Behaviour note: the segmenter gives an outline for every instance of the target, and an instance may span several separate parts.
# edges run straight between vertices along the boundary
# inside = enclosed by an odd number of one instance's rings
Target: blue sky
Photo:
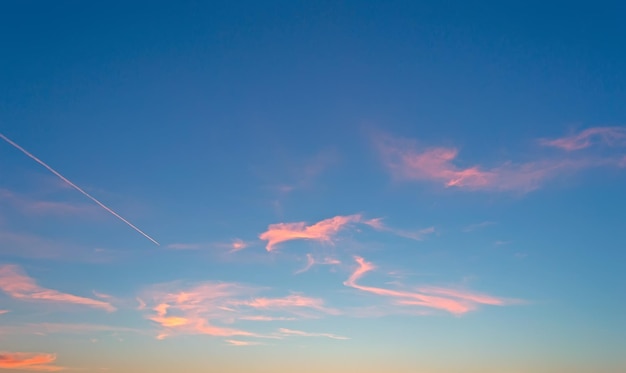
[[[620,372],[624,370],[625,323],[626,161],[626,67],[624,6],[618,2],[431,2],[387,1],[147,2],[92,4],[76,1],[13,1],[0,4],[0,135],[0,370],[15,371],[205,372],[207,368],[228,372],[304,371],[369,372]]]

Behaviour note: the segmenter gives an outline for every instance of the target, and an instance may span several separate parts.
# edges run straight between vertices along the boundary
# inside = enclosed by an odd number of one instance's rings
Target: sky
[[[169,372],[305,372],[489,373],[626,372],[626,68],[626,28],[623,2],[531,1],[267,1],[94,2],[76,1],[3,1],[0,9],[0,371]]]

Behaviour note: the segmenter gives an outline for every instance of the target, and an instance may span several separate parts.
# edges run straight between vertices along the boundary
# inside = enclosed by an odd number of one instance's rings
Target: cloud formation
[[[27,371],[40,371],[51,372],[64,370],[66,368],[60,366],[50,365],[50,364],[55,362],[56,358],[56,354],[22,352],[0,352],[0,369],[24,370]]]
[[[298,330],[288,329],[284,328],[280,328],[278,332],[284,336],[288,336],[311,337],[323,337],[333,339],[342,340],[346,340],[350,338],[342,336],[328,333],[318,333],[306,332]]]
[[[609,146],[626,146],[626,127],[592,127],[571,135],[553,139],[540,139],[539,143],[545,146],[555,147],[567,151],[574,151],[584,149],[592,146],[596,144],[601,144]]]
[[[176,243],[168,244],[167,247],[168,249],[177,250],[193,250],[216,249],[230,249],[230,252],[235,252],[247,248],[250,244],[240,239],[236,238],[229,242],[205,243]]]
[[[232,346],[242,347],[243,346],[250,346],[257,345],[261,344],[259,342],[249,341],[236,340],[230,339],[225,340],[225,342]]]
[[[19,266],[13,265],[4,265],[0,267],[0,289],[13,298],[26,301],[38,301],[58,303],[82,305],[94,308],[97,308],[112,312],[117,309],[107,302],[60,292],[56,290],[44,288],[37,285],[35,281],[24,273]]]
[[[487,305],[502,306],[518,302],[520,301],[508,300],[487,295],[467,292],[458,290],[434,287],[422,287],[415,291],[397,290],[379,287],[368,286],[362,285],[357,282],[362,276],[376,268],[372,263],[366,261],[361,257],[354,257],[358,266],[348,279],[344,283],[344,285],[369,293],[390,298],[393,300],[393,304],[400,306],[407,306],[418,307],[422,309],[433,309],[446,311],[456,315],[460,315],[476,309],[481,304]]]
[[[308,253],[306,256],[307,260],[307,262],[306,266],[299,270],[294,273],[294,274],[298,274],[303,273],[307,271],[315,265],[338,265],[342,263],[337,259],[329,257],[325,257],[320,259],[315,259],[312,254]]]
[[[272,337],[235,327],[241,321],[291,321],[300,318],[311,318],[329,314],[333,315],[338,314],[337,310],[326,306],[324,300],[305,296],[301,294],[291,294],[284,297],[260,297],[254,295],[261,290],[233,283],[217,283],[208,282],[190,286],[183,286],[179,283],[175,283],[155,286],[142,297],[146,305],[143,311],[148,319],[158,324],[161,329],[158,339],[175,334],[204,334],[219,337],[243,336],[247,337],[266,338]]]
[[[351,223],[361,222],[362,216],[358,214],[344,216],[338,216],[320,221],[314,224],[307,226],[305,222],[285,223],[270,224],[267,230],[259,235],[259,239],[267,241],[266,250],[270,252],[276,249],[276,245],[287,241],[303,239],[308,240],[313,240],[328,243],[332,243],[334,236]]]
[[[82,217],[96,214],[96,210],[95,206],[83,204],[74,204],[66,202],[56,201],[48,201],[34,200],[23,195],[18,194],[6,189],[0,189],[0,200],[4,201],[16,208],[23,213],[31,215],[44,215],[67,216],[73,215]]]
[[[382,231],[388,232],[395,235],[402,237],[411,239],[419,241],[423,240],[426,235],[431,234],[435,232],[435,227],[428,227],[423,229],[412,231],[403,230],[389,227],[383,223],[383,218],[375,218],[368,220],[364,221],[363,223],[377,230]]]
[[[607,166],[619,166],[619,161],[613,158],[601,157],[582,157],[538,158],[532,161],[517,163],[508,161],[492,167],[485,167],[477,165],[466,167],[457,166],[456,161],[459,154],[459,149],[448,147],[436,147],[418,148],[414,141],[398,139],[390,137],[383,137],[377,143],[378,147],[385,165],[396,178],[403,180],[426,181],[441,183],[444,187],[471,190],[506,191],[528,192],[537,189],[547,180],[566,173],[592,167]]]

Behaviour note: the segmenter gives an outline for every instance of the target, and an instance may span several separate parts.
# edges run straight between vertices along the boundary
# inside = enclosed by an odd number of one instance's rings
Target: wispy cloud
[[[334,236],[351,223],[361,222],[362,216],[358,214],[345,216],[336,216],[307,226],[305,222],[285,223],[271,224],[266,232],[260,233],[259,239],[267,241],[266,248],[268,252],[275,250],[277,245],[281,243],[293,240],[313,240],[332,244]]]
[[[276,310],[287,311],[293,313],[297,313],[296,310],[301,309],[311,309],[319,311],[323,313],[332,314],[340,314],[338,310],[326,307],[323,299],[309,297],[297,294],[292,294],[287,296],[278,298],[270,298],[260,297],[254,298],[248,301],[239,302],[238,304],[243,305],[257,309]]]
[[[377,144],[386,166],[396,178],[404,180],[427,181],[441,183],[444,187],[471,190],[506,191],[528,192],[537,189],[547,180],[567,173],[581,170],[586,168],[604,166],[616,166],[620,163],[615,158],[599,157],[581,157],[571,158],[565,157],[551,158],[539,157],[532,161],[517,163],[508,161],[492,167],[475,166],[465,167],[458,166],[455,162],[459,154],[459,150],[451,147],[435,147],[419,148],[414,141],[393,138],[388,136],[380,138]]]
[[[41,335],[59,334],[63,335],[78,334],[110,333],[112,335],[121,333],[146,334],[146,332],[138,329],[120,326],[83,323],[26,323],[24,324],[16,324],[0,326],[0,334],[7,334],[24,335],[28,334]]]
[[[357,282],[362,276],[376,268],[372,263],[366,261],[360,257],[354,257],[358,266],[348,279],[344,283],[344,285],[369,293],[390,298],[393,300],[393,304],[400,306],[406,306],[417,307],[425,309],[434,309],[446,311],[456,315],[460,315],[476,309],[481,304],[502,306],[520,302],[515,300],[508,300],[487,295],[468,292],[459,290],[434,287],[422,287],[415,291],[397,290],[386,288],[361,285]]]
[[[197,250],[220,249],[228,249],[232,252],[240,251],[250,246],[250,243],[237,238],[236,238],[229,242],[198,243],[176,243],[168,244],[167,247],[168,249],[177,250]]]
[[[78,216],[82,217],[96,214],[96,208],[91,205],[72,203],[60,201],[52,201],[36,200],[6,189],[0,189],[0,201],[3,201],[12,206],[23,213],[31,215]]]
[[[463,232],[472,232],[490,226],[497,224],[496,223],[492,221],[483,221],[483,222],[472,224],[469,225],[464,228],[463,227]]]
[[[193,334],[203,334],[222,337],[241,336],[254,336],[254,333],[221,325],[216,325],[217,322],[223,324],[235,315],[234,311],[229,307],[229,303],[236,297],[246,290],[235,284],[221,283],[205,283],[189,289],[171,292],[158,289],[153,290],[149,296],[154,304],[146,318],[160,325],[163,329],[158,338],[161,339],[174,333]]]
[[[340,340],[346,340],[350,338],[342,336],[329,333],[322,333],[308,332],[297,330],[282,328],[280,328],[279,331],[283,336],[287,336],[310,337],[321,337]]]
[[[232,346],[242,347],[243,346],[249,346],[260,345],[261,343],[253,341],[248,341],[236,340],[229,339],[225,340],[226,343]]]
[[[0,267],[0,289],[13,298],[25,301],[38,301],[82,305],[90,307],[103,309],[110,312],[117,310],[110,303],[93,299],[60,292],[56,290],[44,288],[37,285],[35,281],[24,273],[21,268],[15,265],[4,265]]]
[[[596,144],[601,144],[609,146],[626,146],[626,127],[592,127],[571,135],[553,139],[540,139],[539,141],[541,145],[559,148],[568,151],[574,151],[584,149],[592,146]]]
[[[260,315],[253,315],[251,316],[242,316],[239,318],[240,320],[253,321],[265,322],[278,321],[293,321],[298,319],[294,317],[279,317]]]
[[[254,295],[262,290],[234,283],[213,283],[209,282],[190,286],[174,283],[155,286],[140,298],[145,299],[146,307],[143,311],[148,319],[158,324],[161,328],[160,339],[175,334],[204,334],[219,337],[243,336],[247,337],[266,338],[271,337],[236,327],[240,321],[291,321],[297,318],[310,318],[328,314],[335,315],[338,311],[325,305],[324,300],[299,294],[291,294],[284,297],[261,297]]]
[[[66,368],[50,364],[56,361],[56,354],[23,352],[4,352],[0,352],[0,369],[26,370],[27,371],[45,371],[50,372],[63,370]]]
[[[303,273],[307,271],[315,265],[340,265],[341,263],[342,262],[337,259],[329,257],[324,257],[320,259],[315,259],[313,255],[309,253],[306,255],[307,261],[307,262],[306,266],[299,270],[293,273],[295,274],[299,274]]]
[[[415,240],[423,240],[426,235],[431,234],[435,232],[435,227],[429,227],[417,230],[411,231],[407,230],[403,230],[390,227],[384,224],[382,218],[375,218],[368,220],[364,221],[363,223],[377,230],[382,231],[388,232],[398,236]]]
[[[54,169],[44,162],[7,137],[0,132],[0,139],[2,139],[48,170],[67,184],[91,200],[99,206],[123,222],[131,228],[145,237],[157,245],[161,245],[157,241],[107,206],[75,184]]]
[[[11,312],[8,310],[0,310],[0,315],[2,315]]]

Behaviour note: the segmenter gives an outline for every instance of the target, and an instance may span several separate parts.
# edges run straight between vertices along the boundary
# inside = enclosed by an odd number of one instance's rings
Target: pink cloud
[[[230,345],[239,347],[242,346],[248,346],[257,345],[261,344],[259,342],[247,341],[235,340],[229,339],[224,341]]]
[[[310,254],[310,253],[306,255],[307,261],[307,263],[305,267],[295,272],[295,274],[298,274],[303,273],[309,270],[312,266],[317,265],[337,265],[341,264],[341,262],[335,258],[325,257],[321,259],[315,259],[312,254]]]
[[[11,312],[8,310],[0,310],[0,315],[2,315]]]
[[[279,331],[282,335],[287,336],[311,337],[323,337],[333,339],[342,340],[346,340],[350,338],[342,336],[328,333],[314,333],[297,330],[288,329],[284,328],[280,328]]]
[[[268,252],[275,250],[275,246],[280,243],[292,240],[305,239],[331,243],[335,235],[349,224],[359,222],[362,217],[358,214],[345,216],[336,216],[332,218],[326,219],[314,224],[307,226],[305,222],[287,223],[283,223],[273,224],[269,226],[267,231],[260,234],[259,239],[268,241],[266,247]]]
[[[344,285],[366,292],[381,296],[389,297],[393,299],[394,304],[401,306],[416,306],[422,308],[443,310],[459,316],[475,309],[482,304],[502,306],[514,303],[519,301],[512,301],[481,294],[471,293],[458,290],[432,287],[424,287],[419,289],[419,291],[412,291],[396,290],[385,288],[360,285],[357,281],[365,274],[377,268],[371,263],[366,261],[360,257],[355,258],[358,266],[348,279],[344,283]]]
[[[66,368],[49,364],[56,362],[56,354],[21,352],[0,352],[0,369],[28,370],[31,371],[46,371],[48,372],[65,370]]]
[[[296,318],[292,317],[278,317],[259,315],[254,315],[252,316],[244,316],[240,317],[241,320],[252,321],[268,322],[273,321],[292,321],[297,320]]]
[[[568,151],[572,151],[584,149],[594,145],[594,143],[602,143],[609,146],[626,146],[626,127],[592,127],[584,130],[578,133],[555,139],[541,139],[540,143],[545,146],[556,147]]]
[[[204,334],[219,337],[229,337],[240,336],[262,338],[270,337],[236,327],[240,321],[278,321],[295,320],[295,317],[306,318],[324,314],[337,314],[336,310],[327,307],[322,299],[296,294],[274,298],[252,296],[260,290],[233,283],[204,283],[189,287],[181,287],[179,283],[156,286],[141,297],[145,300],[146,307],[143,311],[148,319],[159,325],[161,330],[158,339],[177,334]]]
[[[246,306],[258,309],[268,309],[289,310],[293,312],[294,309],[303,308],[308,308],[330,314],[339,314],[338,310],[325,307],[323,298],[313,298],[295,294],[293,294],[288,296],[280,298],[262,298],[264,297],[254,298],[250,301],[246,301],[239,303]]]
[[[428,181],[441,183],[446,187],[453,187],[461,189],[476,190],[512,191],[527,192],[538,188],[546,180],[562,174],[594,166],[611,165],[617,164],[614,159],[599,159],[585,158],[569,159],[565,158],[557,159],[540,159],[523,163],[504,162],[495,167],[487,168],[476,165],[468,167],[461,167],[455,164],[459,152],[456,148],[436,147],[427,148],[418,150],[414,142],[387,137],[378,143],[385,164],[395,177],[405,180]]]
[[[225,337],[236,336],[254,336],[254,333],[229,327],[216,325],[215,323],[225,323],[232,315],[233,311],[227,307],[230,302],[247,290],[235,284],[225,283],[205,283],[183,290],[177,290],[171,291],[157,287],[151,291],[143,298],[152,300],[151,313],[145,316],[150,320],[160,325],[163,329],[159,336],[159,340],[173,334],[202,334]]]
[[[117,309],[109,303],[93,299],[60,292],[56,290],[48,289],[38,286],[34,280],[26,275],[17,265],[4,265],[0,267],[0,289],[13,298],[28,301],[42,301],[58,303],[65,303],[81,305],[103,309],[111,313]]]

